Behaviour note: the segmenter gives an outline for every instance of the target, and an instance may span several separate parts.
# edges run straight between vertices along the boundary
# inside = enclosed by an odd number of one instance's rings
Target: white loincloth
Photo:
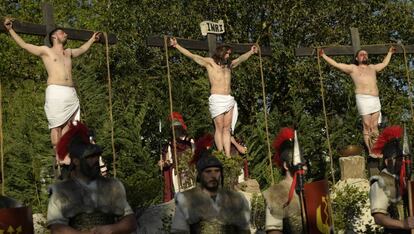
[[[209,108],[211,115],[213,119],[219,115],[223,114],[229,111],[233,108],[233,115],[232,117],[231,130],[233,134],[235,127],[237,121],[238,113],[237,103],[232,95],[228,95],[212,94],[209,98]]]
[[[72,116],[74,116],[74,120],[80,120],[80,107],[79,100],[75,88],[67,86],[55,85],[48,85],[46,92],[44,109],[48,120],[49,129],[55,128],[61,126],[69,121]]]
[[[368,115],[377,112],[379,112],[379,116],[378,123],[381,123],[381,107],[380,100],[378,96],[367,95],[363,94],[356,94],[356,102],[358,111],[360,115]]]

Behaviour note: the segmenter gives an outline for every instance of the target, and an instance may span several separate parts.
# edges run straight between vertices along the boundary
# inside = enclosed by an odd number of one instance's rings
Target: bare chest
[[[354,71],[352,75],[353,78],[357,80],[360,79],[374,79],[376,78],[376,74],[375,70],[371,67],[369,66],[365,66],[367,67],[357,67]]]
[[[231,77],[231,69],[230,69],[226,66],[215,65],[208,69],[208,71],[210,79],[219,80],[229,80]]]
[[[71,65],[71,60],[70,51],[68,50],[62,51],[58,51],[50,50],[48,54],[49,55],[44,58],[45,64],[51,66],[55,66],[59,67],[61,66],[70,67]]]

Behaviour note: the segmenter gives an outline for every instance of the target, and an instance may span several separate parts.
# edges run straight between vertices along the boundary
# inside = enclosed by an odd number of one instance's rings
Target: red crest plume
[[[178,112],[172,112],[170,116],[169,120],[172,121],[176,120],[179,121],[184,130],[187,130],[187,127],[183,119],[182,115]]]
[[[192,159],[190,162],[190,164],[196,164],[199,159],[200,159],[201,155],[202,152],[212,147],[214,143],[214,136],[208,133],[198,139],[195,144],[195,151]]]
[[[64,160],[65,157],[68,153],[68,148],[70,144],[76,135],[78,135],[79,136],[81,141],[85,143],[89,143],[88,133],[88,129],[85,125],[78,121],[75,125],[71,124],[68,131],[61,137],[56,147],[58,156],[60,160]]]
[[[272,145],[275,150],[275,152],[273,158],[273,162],[277,165],[275,166],[282,167],[283,165],[283,163],[280,157],[281,151],[280,147],[285,141],[290,140],[288,141],[293,141],[294,137],[294,129],[286,127],[281,129],[278,135],[274,140],[272,144]]]
[[[387,143],[391,140],[397,138],[401,138],[402,136],[403,130],[404,129],[399,126],[395,125],[396,126],[391,126],[384,129],[383,131],[379,136],[372,150],[374,154],[381,154],[382,152],[382,150],[386,143]]]

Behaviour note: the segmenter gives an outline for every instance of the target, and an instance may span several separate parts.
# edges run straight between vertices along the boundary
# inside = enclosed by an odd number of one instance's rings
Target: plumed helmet
[[[172,121],[172,125],[175,126],[180,126],[185,130],[187,130],[187,127],[183,119],[182,115],[178,112],[171,112],[173,113],[169,116],[169,120]]]
[[[80,158],[81,159],[93,155],[102,153],[101,147],[95,144],[91,144],[89,138],[89,131],[87,126],[80,122],[78,120],[75,124],[71,124],[68,131],[62,136],[58,143],[57,148],[57,153],[60,160],[63,160],[68,153],[70,157]]]
[[[74,143],[76,144],[71,144],[69,147],[69,153],[70,157],[72,157],[82,159],[95,155],[100,155],[102,154],[102,150],[100,146],[95,144],[87,143],[88,144],[82,143]]]
[[[197,140],[195,143],[195,150],[192,159],[191,158],[190,164],[196,164],[199,159],[205,154],[211,154],[214,144],[214,138],[211,134],[207,133],[198,139]]]
[[[272,145],[275,150],[274,156],[273,157],[273,161],[276,166],[280,168],[284,167],[283,166],[283,162],[289,161],[288,162],[292,163],[293,150],[294,146],[294,136],[295,134],[294,129],[286,127],[280,130],[278,135],[274,138]]]
[[[404,155],[403,154],[400,142],[402,137],[403,129],[399,126],[395,125],[397,126],[392,126],[385,128],[381,134],[379,136],[372,150],[375,154],[382,154],[384,158],[384,159],[392,157],[401,157]]]

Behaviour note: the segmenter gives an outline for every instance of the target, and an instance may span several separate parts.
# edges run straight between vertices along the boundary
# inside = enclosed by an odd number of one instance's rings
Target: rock
[[[174,200],[169,201],[169,202],[156,205],[141,209],[136,209],[137,223],[137,234],[159,233],[160,234],[165,233],[169,233],[168,231],[170,228],[172,216],[174,215],[175,209],[175,204]]]
[[[339,158],[339,161],[341,173],[341,180],[346,180],[351,178],[355,178],[366,179],[365,166],[365,158],[361,156],[350,156],[348,157],[343,157]]]

